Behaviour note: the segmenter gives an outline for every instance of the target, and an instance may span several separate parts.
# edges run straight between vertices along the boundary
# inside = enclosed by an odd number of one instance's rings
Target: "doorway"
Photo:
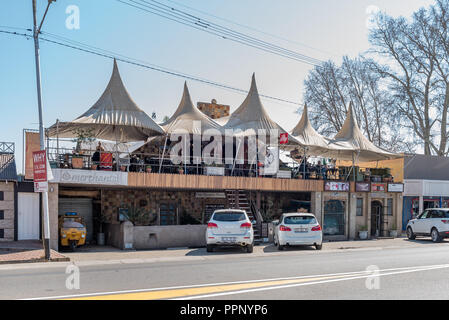
[[[382,228],[383,224],[383,204],[379,201],[376,200],[371,202],[371,236],[376,237],[382,236],[383,232]]]

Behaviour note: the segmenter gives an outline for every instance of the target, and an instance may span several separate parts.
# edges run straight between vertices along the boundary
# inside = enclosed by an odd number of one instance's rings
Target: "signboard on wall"
[[[94,185],[109,185],[116,186],[120,185],[124,186],[128,185],[128,173],[126,172],[91,170],[63,169],[53,169],[54,178],[50,181],[54,183],[69,184]]]
[[[25,179],[29,180],[33,180],[33,152],[39,151],[40,149],[40,142],[39,133],[37,132],[25,132]]]
[[[386,192],[386,184],[384,183],[371,183],[371,191],[374,192]]]
[[[260,174],[261,175],[276,175],[279,169],[279,149],[276,147],[267,147],[266,149],[266,153],[264,159],[264,165],[262,169],[261,167]]]
[[[349,192],[350,188],[350,183],[348,182],[335,182],[327,181],[326,183],[325,181],[324,190],[327,191],[336,191]]]
[[[356,192],[370,192],[370,183],[368,182],[356,182]]]
[[[34,192],[48,192],[47,171],[47,167],[46,150],[41,150],[32,153],[33,163],[33,170],[34,188]]]
[[[226,196],[224,192],[196,192],[195,197],[197,198],[201,198],[218,199],[222,199],[226,198]]]
[[[404,184],[394,183],[389,183],[388,186],[388,192],[397,192],[402,193],[404,190]]]

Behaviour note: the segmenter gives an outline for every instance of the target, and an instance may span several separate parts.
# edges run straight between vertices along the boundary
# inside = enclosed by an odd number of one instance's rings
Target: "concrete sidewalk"
[[[405,238],[397,238],[393,239],[368,240],[360,241],[350,241],[324,242],[322,251],[316,251],[314,247],[297,247],[287,248],[283,251],[278,251],[276,247],[272,244],[265,244],[254,247],[254,252],[251,254],[246,253],[242,250],[231,248],[225,248],[217,250],[212,253],[207,253],[205,248],[199,248],[195,249],[187,248],[176,248],[164,250],[136,250],[124,251],[110,247],[105,246],[103,247],[95,246],[80,248],[75,252],[64,253],[72,262],[82,264],[90,262],[126,263],[174,261],[220,259],[256,257],[266,257],[282,255],[315,254],[323,254],[329,252],[336,252],[348,250],[377,250],[393,248],[402,248],[423,247],[431,245],[448,246],[449,241],[444,241],[438,244],[432,243],[430,239],[423,239],[411,241]]]
[[[369,251],[408,248],[443,246],[449,246],[449,239],[440,243],[434,243],[429,239],[425,238],[411,241],[403,237],[402,238],[353,241],[324,242],[322,251],[316,251],[314,247],[299,247],[287,248],[283,251],[278,251],[276,247],[272,244],[265,244],[254,247],[254,251],[251,255],[238,249],[228,248],[220,249],[212,253],[207,253],[205,248],[176,248],[164,250],[129,250],[125,251],[115,248],[107,246],[92,246],[80,247],[74,252],[68,252],[58,253],[52,251],[52,259],[54,254],[55,261],[67,261],[56,263],[34,263],[35,267],[44,266],[54,266],[56,267],[73,263],[80,266],[122,264],[145,263],[171,262],[178,261],[207,261],[219,259],[259,258],[281,256],[288,255],[293,256],[295,255],[324,254],[332,252],[341,252],[359,250]],[[32,262],[43,261],[32,258]],[[0,264],[2,264],[1,259],[3,252],[0,252]],[[0,266],[0,270],[8,266]],[[42,251],[39,253],[41,258],[43,254]],[[25,251],[22,255],[22,257],[26,255]]]
[[[0,242],[0,264],[30,263],[35,262],[45,262],[45,254],[43,249],[42,242],[38,241],[30,240],[24,240],[22,241]],[[50,249],[50,261],[53,262],[69,261],[71,259],[58,252]]]

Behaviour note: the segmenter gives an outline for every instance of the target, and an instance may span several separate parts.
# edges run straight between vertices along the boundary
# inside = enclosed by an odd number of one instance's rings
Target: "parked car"
[[[430,236],[433,242],[439,242],[443,239],[449,237],[449,208],[433,208],[431,209],[427,209],[420,214],[415,217],[408,222],[406,230],[408,239],[412,240],[419,236]]]
[[[283,213],[278,221],[275,221],[274,236],[274,242],[278,249],[279,250],[283,250],[285,246],[306,245],[314,246],[318,250],[322,250],[322,229],[315,216],[310,213]]]
[[[253,249],[254,235],[252,223],[244,210],[228,209],[215,210],[208,223],[206,234],[207,252],[212,252],[215,247],[240,247],[245,248],[248,253],[252,253]]]

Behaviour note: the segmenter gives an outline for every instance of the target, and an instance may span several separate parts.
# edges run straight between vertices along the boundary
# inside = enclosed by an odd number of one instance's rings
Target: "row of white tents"
[[[166,136],[181,130],[190,134],[200,134],[209,129],[214,129],[224,133],[226,129],[238,130],[240,135],[252,135],[262,129],[268,132],[274,129],[279,133],[289,133],[270,118],[261,101],[257,88],[254,73],[252,77],[251,87],[246,98],[238,109],[229,116],[215,121],[203,113],[194,106],[186,83],[180,104],[174,114],[164,123],[158,124],[134,103],[121,79],[116,61],[114,60],[112,76],[104,92],[95,104],[83,114],[71,122],[57,122],[47,130],[47,137],[74,138],[79,130],[85,130],[91,133],[94,138],[118,142],[147,141],[150,137],[161,136]],[[332,139],[327,138],[317,133],[310,123],[306,105],[299,123],[289,134],[289,141],[287,145],[290,148],[300,148],[307,155],[319,156],[344,160],[372,161],[397,158],[401,156],[382,149],[376,146],[363,135],[355,120],[352,104],[348,109],[346,120],[340,132]],[[200,130],[197,123],[201,123]]]

